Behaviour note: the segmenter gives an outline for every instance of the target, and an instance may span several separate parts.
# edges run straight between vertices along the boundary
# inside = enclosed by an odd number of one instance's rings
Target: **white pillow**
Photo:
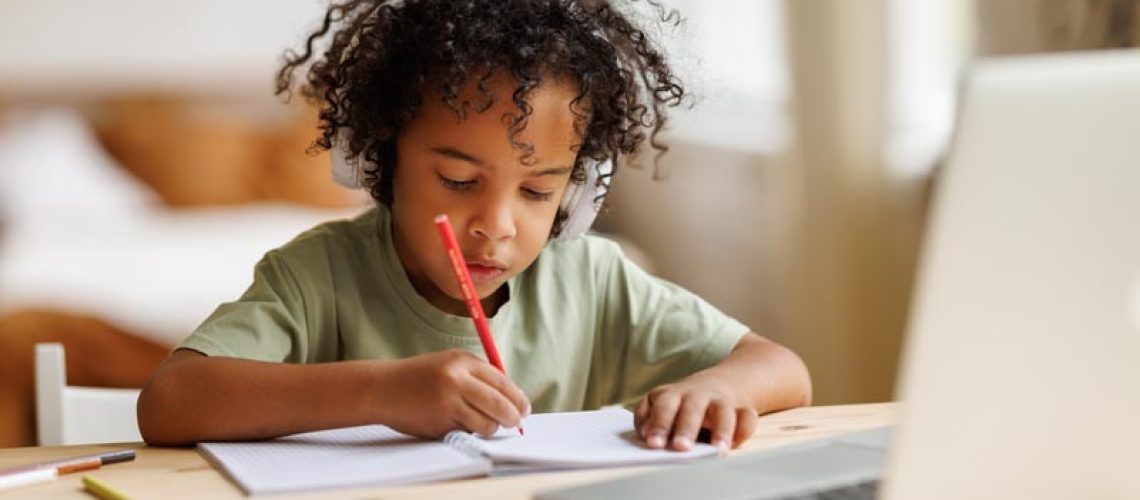
[[[304,231],[324,221],[355,216],[361,209],[330,210],[283,204],[254,204],[178,211],[160,210],[140,216],[129,224],[69,224],[64,221],[30,230],[14,231],[9,238],[0,238],[0,314],[24,308],[44,308],[94,315],[138,335],[172,345],[187,335],[221,303],[236,300],[251,282],[255,264],[268,251],[283,244]]]
[[[2,118],[0,129],[0,219],[6,228],[61,220],[79,221],[95,219],[110,221],[137,216],[158,203],[159,198],[151,189],[124,170],[104,151],[86,122],[76,111],[65,109],[14,112]]]

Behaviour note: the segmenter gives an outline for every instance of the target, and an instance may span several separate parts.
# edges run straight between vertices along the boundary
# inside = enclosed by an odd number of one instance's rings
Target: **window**
[[[958,78],[964,61],[970,50],[972,3],[955,0],[888,0],[888,51],[887,126],[883,157],[888,169],[903,176],[922,176],[928,173],[945,152],[952,134],[955,118]]]
[[[679,110],[674,114],[672,138],[762,154],[782,148],[787,139],[786,106],[789,89],[782,0],[664,0],[664,4],[678,10],[687,21],[679,28],[668,28],[662,33],[665,47],[680,76],[696,98],[696,107],[691,110]]]

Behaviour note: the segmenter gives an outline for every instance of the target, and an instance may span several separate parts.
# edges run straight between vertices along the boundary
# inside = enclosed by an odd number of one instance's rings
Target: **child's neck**
[[[509,284],[505,283],[501,287],[492,294],[486,298],[481,300],[482,306],[487,317],[494,317],[498,311],[500,307],[508,301],[510,295],[509,288]]]
[[[426,294],[417,287],[418,293],[438,309],[445,313],[458,316],[470,317],[471,315],[464,301],[456,300],[436,289],[434,294]],[[500,307],[508,301],[510,293],[508,284],[504,283],[501,287],[492,294],[481,300],[481,304],[484,310],[484,314],[489,318],[494,317],[497,313]]]

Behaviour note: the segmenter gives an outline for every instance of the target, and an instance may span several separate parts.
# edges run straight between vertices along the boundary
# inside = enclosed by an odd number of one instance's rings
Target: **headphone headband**
[[[332,170],[332,178],[337,184],[350,189],[359,189],[364,187],[363,182],[364,171],[362,167],[360,157],[350,158],[347,145],[349,141],[347,129],[341,129],[330,151],[330,158]]]
[[[608,191],[610,176],[613,171],[612,161],[608,160],[603,162],[587,161],[584,165],[586,172],[586,180],[581,184],[570,182],[560,204],[560,211],[564,211],[567,215],[561,230],[556,239],[561,240],[568,240],[581,236],[587,232],[600,212],[604,199]]]

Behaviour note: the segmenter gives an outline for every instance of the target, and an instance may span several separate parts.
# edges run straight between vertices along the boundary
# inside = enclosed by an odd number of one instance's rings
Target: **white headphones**
[[[609,187],[610,175],[613,171],[613,162],[608,160],[603,162],[588,161],[585,165],[586,179],[582,184],[570,182],[559,206],[560,212],[568,215],[556,240],[569,240],[581,236],[590,228],[600,211]],[[342,134],[330,152],[332,167],[332,177],[337,184],[352,189],[363,188],[364,171],[360,156],[349,159],[345,145],[347,142]]]
[[[603,162],[587,161],[584,165],[586,176],[585,182],[579,184],[571,181],[560,203],[560,210],[568,215],[556,240],[568,240],[576,238],[587,232],[600,212],[604,198],[607,194],[613,169],[613,165],[611,159]]]

